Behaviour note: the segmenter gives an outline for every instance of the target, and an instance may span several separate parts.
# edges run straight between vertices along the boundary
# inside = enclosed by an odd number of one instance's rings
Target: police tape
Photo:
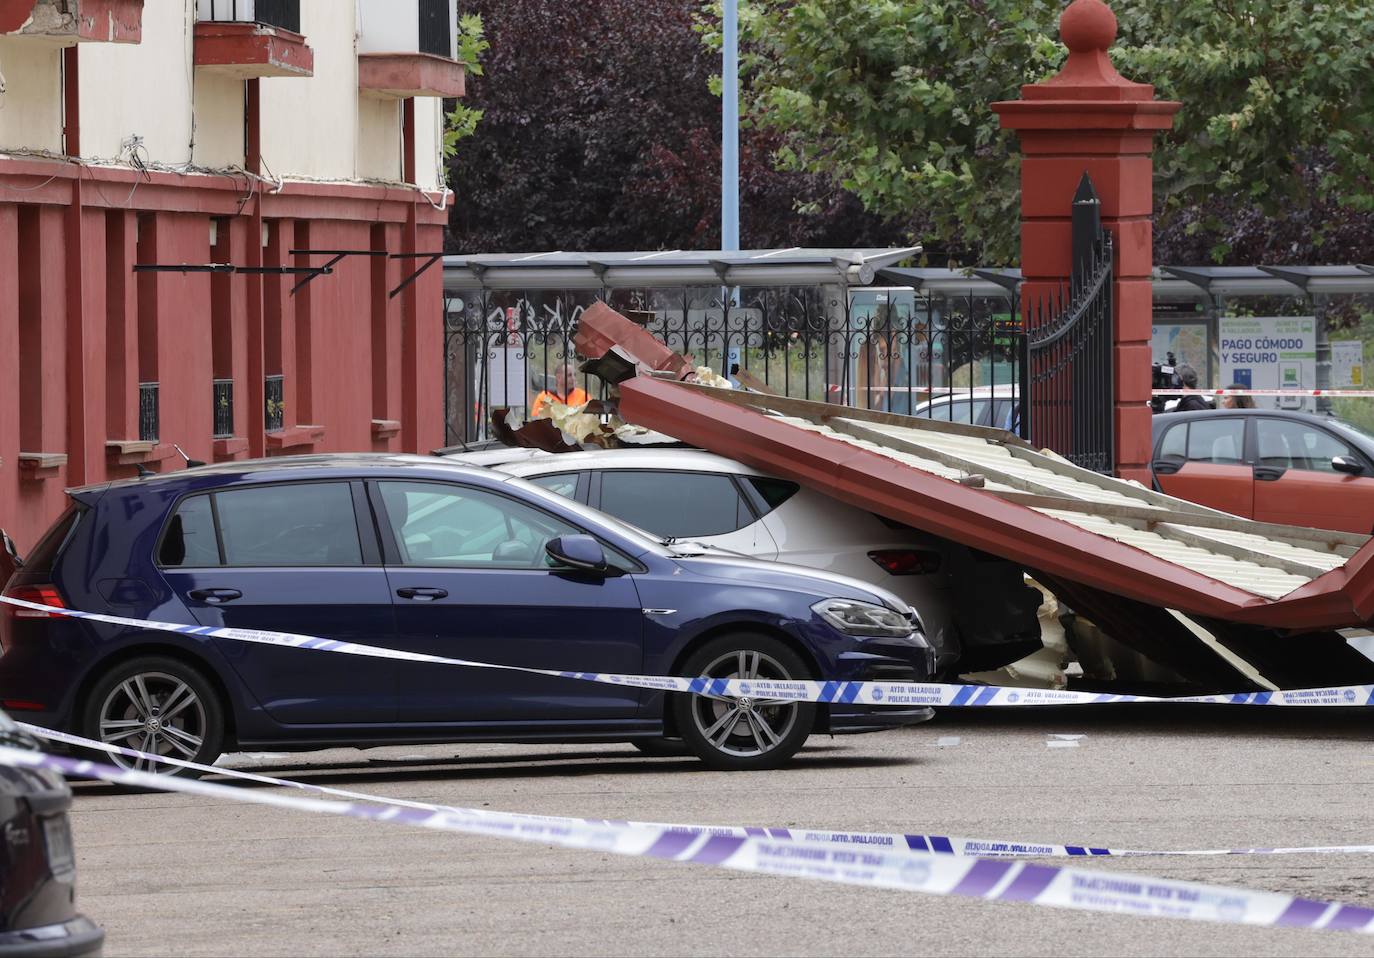
[[[388,806],[381,808],[156,775],[20,749],[0,747],[0,764],[40,769],[127,786],[320,814],[644,858],[696,863],[756,874],[817,880],[853,886],[895,889],[934,895],[1017,902],[1081,911],[1258,926],[1338,930],[1374,935],[1374,909],[1277,893],[1121,873],[1103,873],[1023,862],[894,853],[870,847],[837,847],[758,836],[712,835],[646,825],[607,825],[574,820],[544,821],[496,812],[470,815],[460,810]]]
[[[211,766],[164,755],[150,753],[19,722],[21,728],[40,738],[84,749],[99,750],[148,763],[148,768],[161,764],[266,785],[300,790],[356,801],[478,817],[489,816],[572,825],[655,828],[673,832],[725,837],[758,838],[854,848],[876,847],[897,854],[913,854],[1005,859],[1028,858],[1120,857],[1197,857],[1314,854],[1374,854],[1374,845],[1305,846],[1183,850],[1127,850],[1096,846],[966,838],[931,834],[861,832],[817,829],[685,824],[608,820],[498,812],[407,800],[296,781],[220,766]]]
[[[1279,397],[1369,398],[1374,398],[1374,390],[1338,389],[1203,389],[1152,389],[1153,396],[1174,397],[1192,395],[1207,397],[1244,396]]]
[[[550,670],[445,657],[347,642],[296,633],[168,623],[80,611],[0,596],[0,602],[51,615],[206,638],[419,663],[505,671],[659,691],[687,693],[727,700],[748,698],[754,708],[789,703],[810,703],[921,707],[1009,707],[1118,704],[1211,704],[1297,707],[1374,705],[1374,684],[1291,690],[1167,697],[938,683],[813,680],[773,680],[701,677],[691,678]]]

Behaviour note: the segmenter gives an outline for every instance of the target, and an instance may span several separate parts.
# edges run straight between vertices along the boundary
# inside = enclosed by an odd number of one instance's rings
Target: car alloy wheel
[[[137,674],[122,682],[109,692],[100,708],[99,732],[101,741],[151,754],[163,755],[187,761],[193,761],[203,748],[206,729],[206,717],[204,705],[188,683],[166,673],[151,672]],[[111,752],[111,759],[121,767],[142,771],[157,771],[161,766],[151,760],[131,758]]]
[[[151,655],[118,665],[96,683],[87,702],[84,729],[86,737],[111,745],[183,761],[211,764],[218,757],[223,739],[223,709],[212,687],[199,671],[178,660]],[[160,774],[195,775],[194,771],[146,759],[99,751],[95,757],[125,769]]]
[[[685,743],[708,765],[722,769],[770,769],[783,763],[798,751],[814,725],[815,706],[779,699],[701,695],[675,695],[675,720]],[[784,644],[770,637],[744,635],[725,638],[709,644],[685,663],[686,675],[749,681],[798,681],[809,677],[798,656]]]

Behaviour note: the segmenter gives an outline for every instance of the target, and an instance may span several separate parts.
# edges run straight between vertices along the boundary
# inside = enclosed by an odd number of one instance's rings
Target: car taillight
[[[891,575],[898,576],[931,574],[939,571],[941,564],[941,558],[938,552],[922,550],[894,549],[868,552],[870,558]]]
[[[44,584],[27,586],[14,586],[3,592],[6,597],[41,605],[58,608],[65,608],[65,604],[55,585]],[[5,603],[1,607],[10,616],[17,619],[36,619],[65,618],[61,614],[26,608]]]

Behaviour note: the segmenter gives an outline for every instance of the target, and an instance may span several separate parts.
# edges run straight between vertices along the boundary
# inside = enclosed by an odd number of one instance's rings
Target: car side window
[[[553,493],[569,499],[576,499],[579,475],[578,473],[561,473],[557,474],[529,477],[529,481]]]
[[[800,490],[799,484],[787,480],[765,477],[748,477],[746,481],[751,484],[765,505],[768,513],[775,510],[787,501]]]
[[[733,532],[755,521],[755,517],[730,476],[706,473],[611,470],[602,473],[600,509],[616,517],[658,536],[682,538],[713,536]]]
[[[215,527],[210,494],[189,497],[181,502],[169,523],[159,550],[159,563],[165,567],[200,568],[216,567],[222,565]]]
[[[1188,423],[1180,423],[1169,428],[1164,437],[1159,449],[1158,457],[1183,459],[1187,458],[1187,439]]]
[[[1189,423],[1187,457],[1189,461],[1228,465],[1243,463],[1245,421],[1241,418],[1223,418],[1193,421]]]
[[[234,567],[362,566],[363,560],[350,483],[344,482],[303,482],[220,491],[214,494],[225,564]]]
[[[582,530],[540,510],[501,495],[474,488],[442,483],[384,481],[379,484],[388,519],[403,565],[432,567],[529,569],[546,568],[551,564],[544,550],[548,540],[559,536],[581,534]]]
[[[1324,431],[1302,422],[1271,419],[1259,419],[1258,424],[1259,465],[1266,466],[1333,473],[1332,459],[1338,456],[1352,457],[1359,461],[1360,457],[1347,444]]]

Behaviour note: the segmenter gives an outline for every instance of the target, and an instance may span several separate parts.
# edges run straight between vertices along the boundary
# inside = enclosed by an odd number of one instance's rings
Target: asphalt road
[[[131,794],[84,782],[74,812],[80,908],[108,930],[106,955],[602,955],[607,954],[1370,955],[1374,939],[1341,933],[1247,928],[1105,915],[751,876],[697,865],[654,862],[165,795]],[[759,774],[708,773],[689,760],[644,758],[628,746],[445,746],[238,759],[278,776],[417,800],[544,814],[716,824],[810,826],[1165,849],[1178,848],[1373,843],[1374,714],[1282,710],[1081,708],[947,713],[916,729],[850,738],[816,739],[788,770]],[[1093,861],[1090,867],[1221,883],[1374,906],[1374,856],[1309,856]],[[1054,734],[1084,735],[1075,747],[1047,747]]]

